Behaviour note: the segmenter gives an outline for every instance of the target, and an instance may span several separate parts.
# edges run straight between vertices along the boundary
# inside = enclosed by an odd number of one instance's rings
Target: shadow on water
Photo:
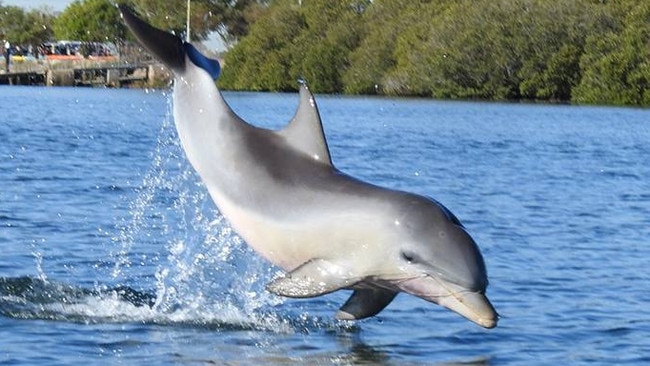
[[[247,361],[251,364],[271,364],[275,365],[312,364],[361,365],[413,365],[428,364],[449,366],[454,365],[474,365],[478,366],[490,364],[490,357],[471,357],[463,359],[438,362],[432,360],[424,353],[405,353],[393,345],[379,344],[373,345],[363,339],[363,332],[359,327],[353,330],[332,332],[322,332],[318,335],[313,335],[308,344],[304,344],[298,347],[282,348],[283,353],[267,352],[256,357],[249,357]],[[312,345],[312,342],[318,344],[332,343],[325,349],[318,345]],[[319,337],[328,338],[325,341]]]

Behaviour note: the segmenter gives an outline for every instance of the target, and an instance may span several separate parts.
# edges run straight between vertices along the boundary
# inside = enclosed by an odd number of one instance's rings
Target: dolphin
[[[156,29],[137,17],[127,6],[119,5],[123,20],[141,44],[173,72],[173,115],[181,144],[189,161],[200,177],[216,205],[238,235],[260,255],[288,272],[267,285],[268,291],[281,296],[296,298],[310,298],[346,289],[354,291],[335,316],[342,320],[358,320],[376,315],[388,305],[400,291],[443,306],[485,328],[495,328],[499,316],[485,294],[488,283],[485,263],[477,245],[458,219],[440,203],[428,197],[372,185],[343,173],[333,165],[315,99],[304,82],[300,84],[298,110],[286,127],[280,130],[263,129],[247,123],[234,113],[224,99],[215,82],[220,72],[219,63],[202,55],[193,45],[172,34]]]

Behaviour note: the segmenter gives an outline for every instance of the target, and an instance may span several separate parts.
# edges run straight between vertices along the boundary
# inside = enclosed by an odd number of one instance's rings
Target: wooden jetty
[[[74,86],[97,86],[120,87],[137,82],[148,83],[149,79],[149,74],[150,68],[147,66],[123,66],[103,67],[95,67],[89,68],[73,69]]]
[[[45,85],[45,73],[41,71],[18,71],[20,72],[0,73],[0,85]]]
[[[126,65],[72,65],[72,67],[42,67],[5,72],[0,71],[0,85],[29,85],[52,86],[90,86],[113,87],[126,87],[136,84],[140,86],[150,86],[159,85],[170,77],[162,66],[156,64]]]

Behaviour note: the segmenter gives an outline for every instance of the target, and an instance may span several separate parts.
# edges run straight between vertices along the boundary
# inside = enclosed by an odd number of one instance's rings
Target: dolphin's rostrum
[[[333,166],[315,100],[305,83],[300,86],[300,100],[298,110],[288,126],[279,131],[258,128],[243,121],[228,106],[215,84],[220,69],[218,62],[202,55],[190,44],[173,35],[152,27],[137,17],[126,6],[120,6],[123,18],[140,43],[174,72],[174,119],[184,151],[205,184],[214,202],[236,231],[256,252],[287,271],[286,275],[271,282],[266,288],[275,294],[297,298],[313,297],[349,288],[354,292],[335,316],[339,319],[354,320],[376,315],[392,301],[398,292],[405,292],[446,307],[483,327],[491,328],[497,325],[498,316],[485,294],[488,283],[484,262],[476,244],[456,217],[440,203],[422,196],[375,186],[346,175]]]

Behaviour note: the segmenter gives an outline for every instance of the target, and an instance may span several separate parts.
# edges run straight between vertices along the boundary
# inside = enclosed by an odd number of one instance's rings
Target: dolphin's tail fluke
[[[185,66],[186,54],[183,42],[180,38],[172,34],[153,27],[141,19],[137,17],[129,7],[121,3],[118,7],[127,26],[135,36],[139,43],[149,51],[159,60],[174,71],[179,71],[183,70]]]
[[[156,28],[150,25],[135,15],[133,11],[126,5],[120,4],[118,7],[127,26],[133,33],[140,44],[174,72],[178,74],[183,72],[186,66],[186,56],[190,59],[193,64],[209,73],[214,81],[218,78],[220,71],[220,66],[218,61],[207,57],[201,54],[194,46],[189,43],[184,42],[178,37],[172,34]]]

